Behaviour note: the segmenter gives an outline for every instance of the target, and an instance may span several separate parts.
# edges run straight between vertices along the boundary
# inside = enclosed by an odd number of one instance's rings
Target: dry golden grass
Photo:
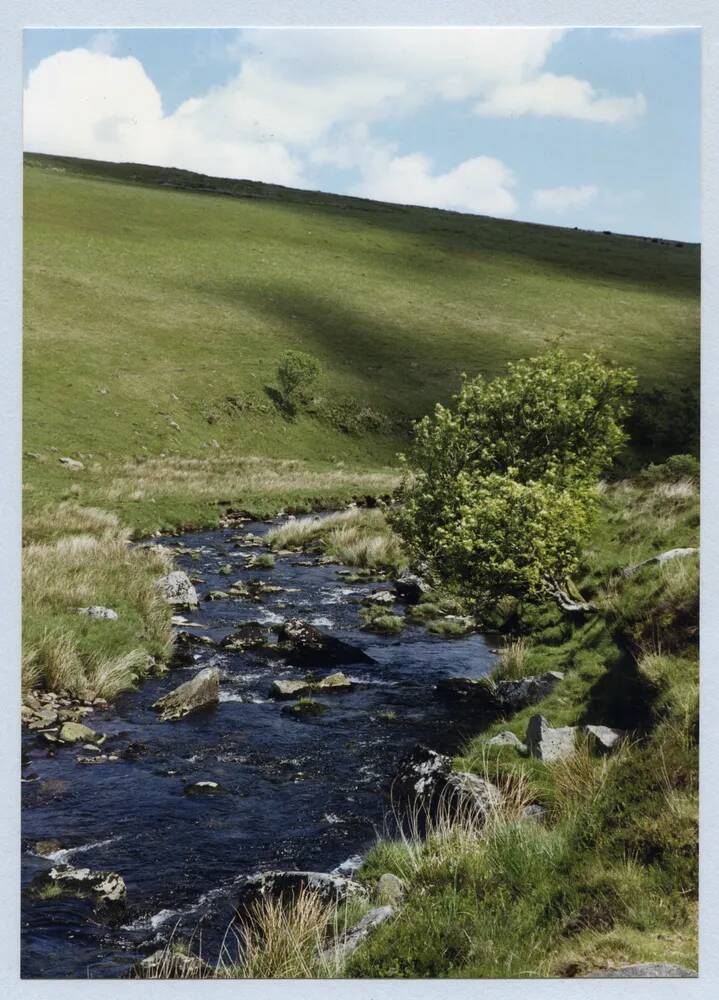
[[[159,548],[131,548],[127,532],[112,514],[67,504],[51,511],[38,513],[27,521],[27,537],[50,539],[25,545],[23,552],[23,622],[24,628],[23,689],[41,685],[53,690],[66,690],[79,697],[89,690],[110,698],[130,685],[148,670],[149,654],[163,658],[171,649],[170,609],[159,592],[155,581],[169,569],[168,554]],[[118,612],[118,621],[90,621],[76,609],[93,605],[107,606]]]
[[[327,515],[296,518],[270,531],[267,536],[268,543],[275,549],[300,548],[313,541],[321,541],[325,552],[345,564],[365,568],[388,568],[397,569],[406,564],[406,557],[400,539],[391,529],[384,514],[380,509],[352,508]]]
[[[216,500],[220,498],[231,498],[239,501],[246,496],[272,497],[300,494],[309,496],[352,489],[364,494],[375,495],[392,492],[399,483],[399,476],[391,469],[369,472],[358,472],[338,467],[321,470],[315,469],[298,460],[277,460],[255,457],[234,458],[223,454],[216,457],[194,458],[169,457],[126,462],[117,469],[109,484],[99,495],[104,501],[115,502],[130,497],[136,500],[155,497],[191,497],[195,500]]]
[[[216,978],[271,979],[324,978],[336,970],[331,961],[323,956],[329,929],[333,928],[337,913],[335,905],[320,900],[316,893],[302,890],[289,902],[268,897],[255,902],[233,930],[236,943],[236,957],[225,946],[216,970]]]
[[[526,676],[527,666],[527,656],[530,646],[529,640],[522,636],[505,638],[500,654],[500,665],[493,675],[495,679],[509,680],[520,679]]]

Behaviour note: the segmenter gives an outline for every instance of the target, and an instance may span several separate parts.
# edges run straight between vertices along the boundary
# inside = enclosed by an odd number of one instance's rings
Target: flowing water
[[[63,746],[53,757],[35,732],[24,735],[22,970],[25,977],[107,977],[123,975],[134,962],[176,935],[202,934],[202,955],[212,960],[232,914],[233,890],[242,877],[266,868],[328,871],[368,848],[386,823],[389,805],[387,791],[398,761],[419,742],[450,752],[484,723],[461,707],[434,697],[433,687],[444,675],[482,676],[494,666],[488,639],[481,635],[445,640],[417,626],[407,626],[399,636],[378,636],[360,629],[360,599],[388,585],[375,582],[348,583],[340,566],[323,564],[317,556],[279,555],[272,570],[247,569],[247,557],[263,549],[235,545],[235,527],[162,539],[165,546],[200,550],[176,556],[177,565],[202,579],[198,593],[227,589],[228,581],[254,578],[284,588],[256,603],[248,599],[205,601],[186,618],[203,627],[189,630],[220,640],[241,622],[275,623],[297,617],[362,650],[370,660],[340,667],[356,684],[352,690],[317,697],[329,707],[323,716],[300,720],[287,715],[267,694],[273,678],[301,679],[306,672],[263,652],[228,652],[212,647],[193,647],[195,661],[149,681],[85,720],[94,729],[108,735],[103,751],[119,753],[130,744],[143,744],[135,758],[88,766],[75,761],[85,751]],[[129,908],[124,926],[110,927],[94,921],[86,903],[68,898],[35,899],[25,891],[33,877],[59,862],[121,873],[127,885]],[[220,704],[176,722],[161,722],[151,703],[208,664],[221,669]],[[222,794],[193,796],[185,794],[187,784],[206,780],[220,783]],[[33,844],[44,839],[58,840],[60,849],[42,858],[33,852]],[[268,523],[247,523],[243,529],[261,537]],[[234,567],[231,577],[218,572],[228,562]]]

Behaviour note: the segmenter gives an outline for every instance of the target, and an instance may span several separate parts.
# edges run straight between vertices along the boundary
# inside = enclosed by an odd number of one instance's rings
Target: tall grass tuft
[[[272,529],[266,536],[268,544],[275,549],[300,548],[318,542],[327,554],[345,564],[362,568],[400,570],[407,562],[401,541],[389,525],[383,512],[375,508],[371,509],[353,508],[327,515],[298,518]]]
[[[522,636],[505,638],[500,654],[500,664],[493,674],[493,680],[519,680],[527,675],[527,656],[530,646],[529,640]]]
[[[26,536],[29,540],[23,550],[23,690],[38,686],[57,691],[65,690],[79,697],[91,692],[109,698],[132,685],[148,671],[152,658],[164,659],[172,647],[171,612],[155,583],[169,569],[169,555],[158,547],[140,548],[130,546],[128,532],[113,515],[67,503],[53,511],[42,511],[27,520]],[[119,619],[94,621],[80,614],[77,609],[93,605],[108,606],[117,612]]]
[[[225,947],[218,963],[216,974],[218,978],[273,979],[324,978],[333,970],[330,958],[323,957],[328,931],[333,925],[336,915],[336,908],[333,904],[324,902],[312,891],[302,890],[290,901],[269,897],[258,900],[250,906],[233,930],[236,943],[236,957],[230,957],[229,950]]]

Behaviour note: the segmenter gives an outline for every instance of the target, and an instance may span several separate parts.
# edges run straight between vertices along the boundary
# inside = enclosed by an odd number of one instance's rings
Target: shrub
[[[639,481],[646,484],[667,483],[675,483],[684,480],[695,481],[699,480],[700,470],[699,460],[693,455],[688,454],[671,455],[663,464],[651,464],[641,471],[638,477]]]
[[[281,396],[286,406],[293,407],[307,403],[310,398],[310,390],[320,373],[321,369],[318,361],[312,356],[304,352],[289,350],[281,356],[277,370],[277,374],[280,385]]]
[[[575,569],[596,507],[596,478],[611,462],[626,439],[620,423],[628,411],[628,398],[636,383],[631,372],[607,367],[591,356],[573,361],[559,350],[540,357],[509,365],[506,375],[488,383],[481,377],[464,383],[451,409],[440,405],[416,425],[411,476],[408,463],[400,495],[402,503],[391,519],[417,558],[427,559],[439,578],[477,596],[486,603],[505,593],[520,596],[559,592]]]

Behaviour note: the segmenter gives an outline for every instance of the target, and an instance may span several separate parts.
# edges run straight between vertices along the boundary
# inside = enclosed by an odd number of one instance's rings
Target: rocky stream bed
[[[202,933],[202,955],[212,962],[233,912],[238,887],[249,875],[273,869],[329,872],[365,850],[390,821],[388,790],[399,761],[419,743],[450,753],[489,720],[471,699],[437,697],[436,686],[450,677],[480,678],[493,668],[492,639],[476,633],[448,640],[409,623],[399,635],[381,636],[361,629],[360,602],[389,586],[386,581],[356,579],[346,567],[328,564],[318,555],[279,554],[267,569],[253,563],[265,551],[261,539],[271,525],[251,523],[161,540],[176,551],[176,565],[197,580],[199,608],[185,611],[179,653],[172,670],[108,705],[96,704],[81,720],[105,741],[53,743],[37,728],[23,733],[23,867],[22,969],[24,977],[112,977],[125,975],[136,961],[163,946],[170,937]],[[32,890],[63,864],[121,875],[126,887],[126,903],[110,916],[99,914],[91,898]],[[152,705],[207,668],[220,682],[217,702],[174,721]],[[280,626],[289,621],[307,622],[325,638],[319,650],[299,650]],[[317,681],[334,674],[342,677],[312,692],[320,712],[296,710],[308,673]]]

